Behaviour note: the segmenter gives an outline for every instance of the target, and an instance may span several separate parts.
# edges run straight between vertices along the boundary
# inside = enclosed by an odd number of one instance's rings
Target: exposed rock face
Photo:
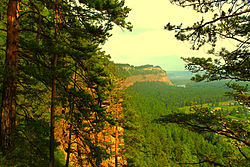
[[[169,78],[168,79],[168,75],[161,67],[157,66],[155,67],[151,65],[140,66],[136,67],[128,65],[118,65],[118,66],[123,73],[124,74],[127,76],[126,80],[125,80],[123,85],[128,87],[129,86],[130,86],[137,82],[157,81],[162,82],[168,83],[169,85],[173,85]]]
[[[153,74],[139,75],[131,76],[126,79],[124,83],[125,86],[130,86],[137,82],[155,81],[158,81],[168,83],[169,85],[173,85],[171,81],[169,79],[167,73],[161,73],[159,74]]]

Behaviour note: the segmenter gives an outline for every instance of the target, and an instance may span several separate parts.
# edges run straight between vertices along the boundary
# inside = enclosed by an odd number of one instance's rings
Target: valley
[[[225,144],[226,138],[213,134],[204,132],[202,133],[193,132],[182,128],[174,124],[168,124],[167,122],[157,123],[157,120],[163,116],[174,113],[184,113],[189,114],[194,112],[193,107],[201,106],[209,109],[210,112],[215,112],[226,116],[226,118],[234,118],[238,120],[248,121],[249,117],[249,110],[246,108],[242,110],[240,105],[229,97],[225,96],[225,92],[229,91],[224,82],[198,83],[188,80],[182,78],[178,79],[174,78],[173,83],[184,84],[187,86],[181,87],[161,81],[148,81],[148,80],[136,82],[130,85],[126,90],[128,97],[129,104],[125,111],[128,110],[129,114],[133,113],[135,116],[130,120],[135,130],[125,130],[125,154],[128,159],[127,160],[128,166],[148,167],[159,166],[159,167],[172,166],[196,163],[200,161],[199,157],[202,155],[204,158],[209,157],[214,157],[213,162],[223,163],[227,161],[227,155],[233,154],[241,157],[239,153],[235,152],[234,148],[229,145]],[[198,166],[211,166],[210,163],[203,163]],[[244,149],[245,153],[249,152],[249,149]],[[151,75],[157,75],[154,70]],[[140,72],[133,71],[135,74]],[[241,112],[237,111],[239,108]]]
[[[0,0],[0,167],[198,167],[250,167],[250,126],[249,122],[250,106],[250,96],[249,85],[250,77],[249,26],[250,1],[242,0],[211,0],[207,1],[193,0],[188,1],[178,0],[161,0],[155,1],[133,0]]]

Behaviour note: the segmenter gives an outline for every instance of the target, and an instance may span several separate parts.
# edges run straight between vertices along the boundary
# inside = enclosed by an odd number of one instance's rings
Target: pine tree
[[[173,0],[171,2],[182,7],[192,7],[196,11],[202,13],[215,14],[211,21],[202,19],[200,22],[195,23],[191,26],[184,27],[182,24],[177,26],[169,23],[164,28],[170,31],[175,30],[177,39],[183,41],[191,41],[193,44],[192,49],[198,49],[205,45],[210,44],[211,48],[208,53],[216,56],[219,59],[190,57],[182,59],[187,63],[186,68],[194,73],[198,73],[191,79],[195,81],[213,81],[227,79],[231,81],[226,85],[234,91],[226,94],[232,96],[240,105],[250,107],[250,97],[248,92],[249,72],[250,67],[249,50],[249,1],[242,0],[238,1],[234,0],[218,1],[189,1]],[[249,125],[248,120],[240,120],[229,118],[224,114],[211,111],[209,108],[197,107],[193,107],[193,113],[188,114],[180,113],[171,114],[159,119],[161,122],[176,123],[183,127],[194,131],[203,132],[209,132],[225,136],[231,145],[236,148],[242,155],[238,157],[235,153],[235,157],[228,156],[229,162],[217,163],[216,160],[210,157],[203,156],[203,162],[208,162],[215,165],[228,166],[243,166],[247,164],[249,158],[243,150],[249,149]],[[237,44],[237,47],[233,49],[222,48],[220,51],[216,50],[216,43],[219,38],[230,40]]]
[[[55,125],[57,125],[60,119],[67,120],[58,108],[69,107],[68,103],[75,99],[73,104],[75,107],[68,121],[78,129],[80,129],[78,136],[85,143],[92,151],[84,160],[88,161],[93,167],[101,162],[105,151],[98,147],[98,143],[93,143],[86,133],[90,132],[94,130],[99,131],[103,128],[103,123],[107,117],[103,111],[106,110],[100,106],[105,99],[110,88],[109,72],[104,70],[109,61],[108,57],[99,51],[101,45],[110,36],[109,32],[115,24],[125,28],[131,29],[131,25],[125,21],[125,19],[130,9],[124,6],[124,1],[80,1],[80,5],[74,1],[61,1],[58,3],[50,0],[28,1],[25,0],[20,2],[20,13],[18,18],[19,24],[18,43],[12,43],[18,45],[12,56],[19,55],[15,63],[19,65],[14,79],[18,90],[16,95],[13,95],[12,99],[18,99],[18,128],[17,133],[20,139],[24,138],[27,143],[31,145],[36,143],[35,138],[36,133],[31,133],[30,125],[26,124],[27,122],[32,123],[37,127],[47,127],[43,130],[47,130],[49,100],[45,97],[52,97],[51,104],[53,104],[55,109],[55,115],[50,118],[55,117]],[[37,162],[26,162],[24,166],[35,166]],[[77,82],[74,89],[71,83],[75,83],[73,77],[77,73]],[[41,141],[46,141],[47,133],[41,133],[42,138]],[[30,149],[34,150],[44,148],[41,144]],[[50,95],[51,90],[56,87],[56,96]],[[42,157],[46,160],[49,157],[47,151]],[[60,20],[55,27],[55,17]],[[86,124],[86,128],[81,125],[86,121],[91,123]],[[99,120],[93,120],[93,114]],[[56,55],[58,58],[56,62],[53,58]],[[53,156],[53,150],[51,150],[51,160]],[[0,22],[5,24],[5,18]],[[3,86],[10,86],[7,84],[3,83]],[[1,137],[7,137],[4,133]],[[27,134],[35,135],[27,137]],[[59,10],[55,11],[56,5]],[[34,155],[33,150],[30,154]],[[3,115],[7,112],[1,112]],[[57,29],[56,35],[54,30]],[[51,129],[54,128],[52,123]],[[21,148],[20,145],[15,147]],[[1,31],[4,31],[1,26]],[[77,66],[77,71],[74,67]],[[55,147],[58,147],[56,142]],[[53,164],[53,159],[50,163]],[[14,112],[13,117],[16,116]],[[54,147],[52,143],[51,148]],[[11,74],[10,72],[5,74]]]
[[[6,50],[5,65],[4,63],[5,68],[3,86],[2,94],[1,117],[1,147],[4,154],[6,155],[8,151],[13,149],[13,143],[14,145],[13,137],[13,133],[15,129],[16,125],[16,100],[17,80],[16,76],[17,74],[17,70],[18,52],[17,54],[19,40],[18,42],[19,21],[18,23],[19,11],[19,0],[9,0],[8,4],[7,13],[7,31]]]

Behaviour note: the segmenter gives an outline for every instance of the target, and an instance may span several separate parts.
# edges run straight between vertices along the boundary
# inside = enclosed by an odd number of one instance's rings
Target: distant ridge
[[[137,82],[148,82],[155,81],[164,82],[170,85],[174,85],[173,84],[170,80],[167,73],[159,66],[147,65],[139,66],[135,66],[127,64],[117,64],[117,66],[121,74],[125,76],[126,78],[123,84],[124,86],[128,87],[132,85]]]
[[[173,80],[174,79],[186,79],[190,80],[190,79],[194,74],[192,72],[188,71],[168,71],[168,74],[169,78]]]

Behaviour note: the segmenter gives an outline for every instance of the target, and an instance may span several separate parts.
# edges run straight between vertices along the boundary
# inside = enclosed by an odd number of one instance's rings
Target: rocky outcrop
[[[159,74],[153,74],[139,75],[131,76],[127,78],[124,82],[124,85],[128,87],[128,86],[132,86],[134,83],[139,82],[155,81],[164,82],[170,84],[168,85],[173,85],[171,81],[169,79],[166,73],[163,73]]]
[[[161,67],[157,66],[155,67],[151,65],[138,66],[136,67],[132,66],[125,64],[127,65],[122,65],[118,66],[122,72],[122,73],[126,75],[126,78],[123,84],[126,87],[128,87],[132,85],[137,82],[148,82],[155,81],[164,82],[170,85],[174,85],[173,84],[168,77],[168,75]]]

